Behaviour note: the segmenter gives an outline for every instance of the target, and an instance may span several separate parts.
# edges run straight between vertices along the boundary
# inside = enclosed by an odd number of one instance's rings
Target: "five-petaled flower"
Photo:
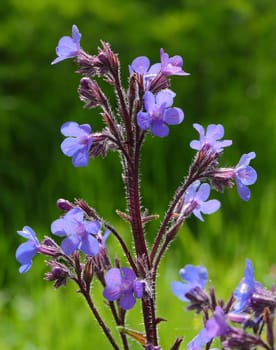
[[[221,139],[224,135],[224,127],[220,124],[216,124],[218,125],[212,124],[208,125],[207,129],[206,130],[206,135],[204,129],[200,124],[194,123],[193,126],[198,132],[200,136],[200,140],[195,140],[191,141],[190,146],[193,149],[200,151],[204,146],[210,148],[213,152],[220,153],[222,152],[224,147],[227,147],[232,145],[232,141],[230,140],[221,140]]]
[[[40,245],[35,233],[32,229],[32,228],[28,226],[24,226],[22,231],[16,231],[19,235],[27,239],[27,242],[22,243],[17,249],[16,252],[16,258],[21,264],[19,271],[20,273],[24,273],[26,272],[31,268],[32,264],[32,259],[38,251]]]
[[[64,154],[72,158],[72,162],[75,167],[79,167],[86,166],[89,161],[89,152],[91,148],[93,142],[93,138],[91,132],[91,128],[89,124],[83,124],[79,125],[78,123],[74,122],[67,122],[62,125],[61,130],[61,134],[68,137],[61,143],[61,149]]]
[[[100,248],[97,238],[95,236],[99,233],[100,229],[100,223],[97,221],[89,221],[84,219],[84,212],[79,208],[74,208],[66,213],[64,217],[56,220],[52,223],[51,228],[52,233],[58,236],[62,237],[67,236],[61,243],[61,247],[65,254],[69,255],[73,253],[77,248],[87,255],[91,256],[95,256],[99,252]]]
[[[58,45],[56,49],[56,53],[58,57],[50,64],[55,64],[63,60],[77,56],[81,48],[80,49],[80,44],[81,34],[78,29],[77,25],[73,25],[72,28],[72,37],[68,36],[64,36],[59,40]]]
[[[254,276],[254,271],[253,266],[250,260],[246,258],[246,266],[244,276],[242,280],[240,282],[234,293],[234,298],[235,296],[236,301],[233,308],[233,312],[238,313],[243,312],[248,305],[255,289],[256,287],[260,285],[259,283],[255,281]]]
[[[190,185],[184,194],[184,203],[180,214],[186,217],[193,213],[196,217],[202,221],[204,221],[203,216],[202,218],[201,212],[204,214],[211,214],[217,211],[220,207],[220,203],[217,199],[208,200],[211,190],[210,185],[206,183],[200,184],[199,179]]]
[[[185,302],[188,302],[189,300],[185,295],[190,292],[197,287],[201,288],[199,289],[204,289],[207,283],[208,279],[208,272],[206,268],[202,266],[196,266],[188,264],[189,265],[184,266],[179,272],[181,278],[185,283],[180,282],[175,280],[172,284],[172,289],[174,294],[181,300]]]
[[[183,111],[179,108],[171,107],[173,103],[173,98],[175,97],[175,93],[169,89],[165,89],[158,92],[155,96],[151,91],[146,91],[144,97],[144,107],[146,112],[140,111],[137,115],[137,122],[139,126],[142,130],[147,130],[150,128],[153,135],[161,137],[164,137],[168,135],[169,131],[167,124],[172,125],[180,124],[184,120],[184,115]]]
[[[235,171],[235,179],[237,186],[238,192],[240,196],[244,201],[248,201],[250,198],[250,191],[248,187],[247,186],[255,183],[257,179],[257,174],[255,170],[255,169],[250,166],[249,165],[250,161],[256,157],[256,156],[255,152],[250,152],[250,153],[242,155],[239,162],[235,168],[234,173]]]
[[[136,298],[142,298],[144,290],[144,282],[137,280],[136,276],[132,269],[128,268],[112,268],[106,273],[105,277],[106,287],[104,288],[103,295],[107,300],[112,301],[119,300],[119,304],[122,309],[127,310],[132,308],[136,302]]]
[[[188,345],[188,350],[199,350],[203,349],[204,345],[211,341],[214,338],[218,336],[223,336],[227,334],[230,330],[230,326],[227,324],[226,317],[221,307],[217,306],[214,312],[213,317],[207,320],[205,327]]]

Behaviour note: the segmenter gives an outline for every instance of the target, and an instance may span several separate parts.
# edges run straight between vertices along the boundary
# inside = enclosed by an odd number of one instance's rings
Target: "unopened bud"
[[[99,61],[97,57],[98,56],[92,56],[81,50],[76,57],[77,62],[80,68],[79,69],[77,72],[77,73],[82,74],[88,77],[97,75],[98,73],[98,66],[100,62]]]
[[[83,278],[87,286],[88,289],[89,287],[93,277],[93,265],[91,257],[90,260],[89,258],[85,264],[83,271]]]
[[[111,49],[109,44],[102,41],[101,44],[102,42],[103,49],[99,49],[99,51],[98,58],[102,65],[101,69],[102,69],[101,73],[103,74],[101,75],[106,75],[111,78],[119,71],[119,62],[118,57]]]
[[[107,103],[106,96],[105,98],[104,94],[98,85],[96,81],[92,80],[87,77],[85,77],[80,80],[80,84],[78,90],[80,98],[81,101],[85,102],[85,108],[93,108],[97,106],[106,105]]]
[[[69,270],[63,265],[53,260],[48,262],[49,267],[50,265],[51,271],[45,274],[45,279],[51,281],[55,281],[54,286],[56,288],[58,288],[63,285],[66,285],[67,281],[67,279],[69,276]]]
[[[66,212],[72,209],[73,207],[74,209],[74,205],[69,201],[64,199],[58,199],[56,204],[58,208]]]
[[[53,257],[57,257],[61,255],[62,253],[62,251],[60,247],[54,240],[47,236],[45,236],[45,237],[38,249],[38,251],[41,255],[42,254]]]

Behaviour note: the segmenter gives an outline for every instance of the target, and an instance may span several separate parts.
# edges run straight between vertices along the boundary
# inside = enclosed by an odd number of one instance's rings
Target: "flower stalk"
[[[117,214],[130,225],[131,247],[123,235],[82,198],[71,201],[63,199],[58,200],[57,205],[62,212],[60,217],[51,223],[51,233],[61,239],[60,245],[47,235],[41,243],[32,227],[26,226],[16,233],[27,240],[17,248],[16,258],[20,264],[19,273],[27,273],[36,254],[44,254],[48,259],[47,264],[51,271],[45,274],[45,279],[53,282],[56,289],[67,285],[68,280],[73,280],[78,286],[98,324],[113,350],[130,350],[129,337],[135,340],[146,350],[161,350],[157,324],[165,319],[156,315],[158,293],[156,289],[159,265],[170,245],[176,238],[182,226],[192,214],[203,222],[205,216],[216,212],[220,207],[220,201],[209,198],[212,189],[222,192],[236,183],[239,195],[243,201],[249,200],[251,193],[248,187],[257,181],[257,173],[249,163],[257,156],[252,152],[242,155],[236,166],[227,168],[220,166],[220,158],[225,148],[231,146],[232,140],[224,140],[224,127],[220,124],[211,124],[205,128],[197,122],[193,125],[200,139],[191,141],[190,147],[197,152],[183,183],[177,187],[157,232],[153,234],[153,243],[146,240],[145,224],[159,217],[146,210],[142,212],[140,164],[142,156],[142,146],[149,134],[163,139],[169,135],[170,130],[184,121],[184,113],[181,108],[173,106],[176,94],[171,88],[170,76],[186,77],[190,74],[183,70],[183,58],[177,55],[171,57],[161,47],[160,52],[160,62],[151,65],[150,60],[145,56],[136,57],[129,66],[129,85],[126,90],[121,82],[119,56],[113,52],[109,44],[102,41],[97,54],[89,55],[80,46],[81,34],[76,25],[72,25],[72,36],[65,36],[60,39],[56,51],[57,56],[51,63],[55,64],[67,59],[74,58],[78,66],[77,73],[82,75],[78,89],[78,94],[86,109],[98,108],[105,128],[95,132],[90,125],[69,121],[62,125],[61,132],[65,138],[61,144],[61,150],[65,156],[71,157],[74,168],[88,166],[91,160],[101,156],[105,158],[110,151],[118,152],[122,166],[122,177],[125,189],[126,212],[115,210]],[[276,302],[276,289],[266,290],[260,283],[255,281],[252,263],[247,259],[245,275],[227,302],[217,299],[214,288],[205,289],[208,279],[207,269],[202,266],[185,265],[180,271],[181,282],[172,282],[172,291],[182,301],[188,303],[187,310],[194,310],[203,316],[204,328],[188,345],[188,350],[210,349],[214,338],[218,337],[224,349],[240,348],[249,350],[257,347],[274,350],[274,325]],[[95,278],[99,281],[103,299],[117,328],[112,333],[98,310],[92,288]],[[143,318],[143,333],[126,327],[128,314],[137,303],[141,307]],[[109,235],[116,238],[126,262],[122,264],[123,259],[112,255],[109,249]],[[112,87],[117,105],[111,106],[100,84],[101,79]],[[179,350],[184,337],[179,335],[171,346],[171,350]],[[116,331],[120,333],[121,341],[120,346],[114,335]]]

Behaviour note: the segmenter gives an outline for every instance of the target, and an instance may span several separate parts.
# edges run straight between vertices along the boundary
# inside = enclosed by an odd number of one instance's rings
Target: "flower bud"
[[[106,105],[107,101],[102,91],[98,85],[96,81],[92,80],[87,77],[85,77],[80,80],[80,84],[78,90],[79,95],[81,101],[85,102],[85,108],[93,108],[97,106]]]
[[[102,75],[106,75],[110,78],[113,78],[114,74],[118,73],[119,69],[119,62],[118,57],[111,49],[109,44],[102,41],[101,44],[102,42],[103,49],[99,49],[98,59],[101,63],[101,67],[99,67],[99,73]]]
[[[54,240],[47,236],[45,236],[45,237],[38,249],[38,252],[41,254],[47,255],[48,256],[55,257],[55,258],[61,255],[62,253],[62,251],[60,247]]]
[[[63,285],[65,286],[67,282],[67,278],[69,277],[69,271],[66,266],[57,262],[53,260],[48,262],[49,267],[50,265],[51,271],[45,274],[45,279],[49,281],[55,281],[54,286],[56,288],[58,288]]]
[[[58,199],[56,204],[58,208],[66,212],[73,208],[74,208],[74,206],[70,201],[63,199]]]
[[[98,66],[100,62],[99,61],[97,57],[98,56],[92,56],[81,50],[78,53],[77,57],[76,55],[76,60],[80,68],[79,69],[77,72],[77,73],[82,74],[88,77],[97,75],[98,73]]]
[[[93,277],[93,262],[91,258],[89,258],[86,262],[84,266],[83,273],[83,278],[88,288],[89,288],[91,282]]]

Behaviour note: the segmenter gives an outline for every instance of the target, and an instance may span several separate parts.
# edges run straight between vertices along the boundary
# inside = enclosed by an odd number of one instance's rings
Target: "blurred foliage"
[[[224,270],[229,262],[237,261],[240,269],[246,255],[258,259],[258,267],[268,268],[275,260],[274,247],[275,183],[276,117],[276,4],[275,0],[175,0],[171,1],[153,0],[104,0],[100,1],[68,0],[64,1],[44,0],[36,1],[2,0],[0,10],[1,27],[0,36],[0,151],[1,157],[0,180],[1,197],[0,206],[0,259],[1,265],[0,284],[5,295],[0,301],[12,315],[16,304],[4,303],[2,299],[10,301],[21,289],[26,291],[32,283],[37,283],[38,291],[42,282],[34,282],[32,275],[20,279],[20,287],[13,288],[18,279],[17,264],[14,260],[14,252],[20,240],[14,232],[27,224],[33,227],[40,237],[49,232],[49,225],[59,214],[54,202],[60,197],[67,198],[83,197],[109,220],[120,222],[114,213],[116,209],[125,209],[117,154],[109,154],[106,160],[93,160],[87,169],[72,168],[71,160],[61,154],[60,145],[62,138],[59,129],[63,122],[70,120],[91,124],[94,130],[100,129],[102,124],[96,110],[84,110],[77,94],[79,76],[71,59],[52,67],[50,63],[55,57],[55,47],[60,37],[71,33],[72,24],[77,24],[82,34],[82,47],[89,52],[96,52],[100,39],[110,42],[114,51],[120,54],[123,82],[127,83],[128,65],[136,56],[147,55],[153,63],[158,61],[160,46],[171,55],[178,54],[184,57],[184,69],[192,74],[186,78],[172,77],[172,89],[178,93],[174,104],[184,109],[185,119],[182,125],[170,128],[170,137],[163,139],[148,137],[143,150],[142,180],[144,205],[152,212],[162,214],[175,189],[186,173],[193,154],[188,143],[197,136],[191,125],[197,121],[205,126],[211,122],[224,124],[226,138],[233,139],[233,145],[222,158],[226,165],[236,164],[241,154],[254,150],[258,156],[252,163],[259,175],[258,182],[252,189],[252,200],[244,204],[237,195],[235,189],[224,194],[212,194],[223,202],[222,209],[203,224],[191,219],[173,248],[175,252],[174,272],[186,262],[206,263],[208,267],[218,258],[222,266],[218,271],[213,268],[213,276],[224,281]],[[23,341],[18,340],[19,347],[0,344],[0,348],[23,349]],[[148,225],[150,239],[154,229],[159,223]],[[8,334],[13,322],[6,324],[2,332]],[[47,345],[36,348],[26,345],[24,349],[48,349]],[[49,340],[48,347],[62,349],[64,345],[55,346]],[[160,303],[166,303],[167,297],[163,292]],[[172,270],[163,266],[166,277]],[[127,235],[128,227],[121,226]],[[169,253],[165,260],[169,262]]]

